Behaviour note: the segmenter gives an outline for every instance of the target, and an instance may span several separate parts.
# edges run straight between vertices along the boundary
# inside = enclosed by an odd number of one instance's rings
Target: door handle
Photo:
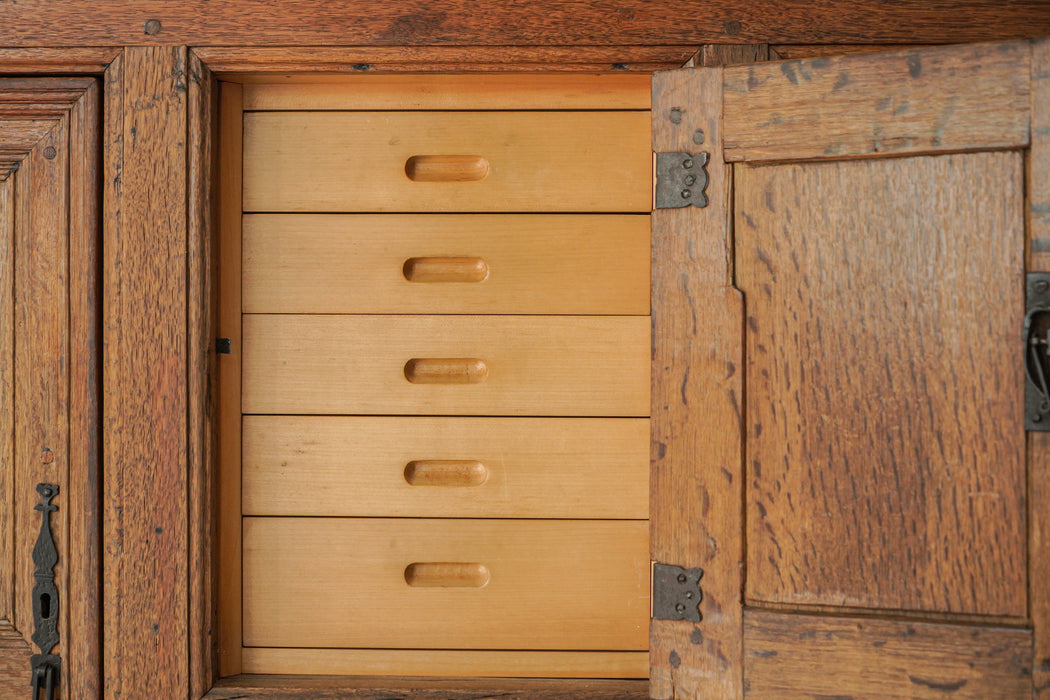
[[[49,652],[59,643],[58,624],[59,601],[57,588],[54,581],[54,567],[58,561],[58,552],[50,529],[50,515],[59,508],[50,502],[59,493],[59,486],[54,484],[40,483],[35,486],[42,502],[34,506],[34,510],[41,511],[41,527],[31,556],[36,567],[34,574],[35,583],[32,592],[32,603],[34,623],[33,641],[40,649],[40,653],[31,656],[32,681],[32,700],[40,700],[40,690],[44,690],[43,700],[55,700],[57,687],[60,679],[61,660],[59,656]]]

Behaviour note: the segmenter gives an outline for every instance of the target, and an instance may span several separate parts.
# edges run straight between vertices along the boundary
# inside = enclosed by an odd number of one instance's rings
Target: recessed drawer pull
[[[487,378],[488,370],[486,363],[480,359],[470,358],[414,358],[405,363],[404,374],[407,380],[414,384],[475,384],[483,382]]]
[[[406,482],[414,486],[438,486],[459,487],[478,486],[484,484],[488,478],[488,470],[483,463],[472,460],[416,460],[408,463],[405,468],[404,475]]]
[[[485,565],[478,563],[434,562],[415,562],[406,567],[404,577],[407,584],[414,587],[469,588],[480,588],[486,586],[490,579],[490,573]]]
[[[406,175],[414,182],[456,182],[479,181],[485,178],[489,174],[490,166],[488,160],[481,156],[469,155],[417,155],[411,157],[406,161],[405,170]]]
[[[414,257],[406,260],[403,266],[403,276],[407,281],[421,283],[475,283],[484,281],[488,277],[489,267],[483,259],[475,257]]]

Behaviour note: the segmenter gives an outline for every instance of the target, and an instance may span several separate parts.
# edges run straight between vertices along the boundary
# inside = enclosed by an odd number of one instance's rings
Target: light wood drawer
[[[358,518],[245,518],[243,522],[244,644],[250,647],[367,647],[392,648],[641,650],[647,647],[649,615],[649,535],[646,521],[362,519]],[[320,483],[315,491],[318,499],[331,497]]]
[[[245,515],[557,518],[615,518],[644,519],[648,518],[649,419],[412,417],[246,416],[243,423],[242,498]],[[318,497],[317,484],[324,484],[324,497]]]
[[[243,208],[248,212],[650,212],[653,167],[648,111],[567,112],[249,112],[244,115],[243,164]]]
[[[283,215],[245,215],[243,222],[243,309],[250,313],[404,313],[649,314],[650,260],[649,216],[645,215]]]
[[[248,314],[243,317],[243,355],[242,410],[249,414],[343,414],[605,416],[641,417],[649,415],[650,319],[644,316],[382,316],[268,315]]]

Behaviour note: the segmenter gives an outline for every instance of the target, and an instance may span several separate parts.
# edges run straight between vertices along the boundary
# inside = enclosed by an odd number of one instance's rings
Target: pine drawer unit
[[[592,75],[539,86],[523,104],[520,93],[468,76],[444,77],[441,91],[397,90],[404,77],[329,84],[223,86],[221,162],[234,173],[224,186],[221,255],[221,311],[238,373],[221,377],[220,655],[237,654],[242,672],[507,676],[645,677],[648,673],[649,571],[650,212],[652,171],[647,85],[613,75]]]

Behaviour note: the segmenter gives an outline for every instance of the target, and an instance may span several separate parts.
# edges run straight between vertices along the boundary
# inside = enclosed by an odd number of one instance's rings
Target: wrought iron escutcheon
[[[1027,276],[1026,287],[1026,314],[1023,326],[1024,363],[1026,379],[1025,396],[1025,415],[1026,431],[1050,431],[1050,346],[1050,273],[1032,273]]]
[[[35,584],[32,591],[32,601],[34,624],[33,641],[40,649],[40,653],[31,657],[33,700],[38,700],[43,689],[45,700],[54,700],[60,676],[61,660],[59,656],[49,653],[59,641],[58,627],[59,613],[58,593],[54,580],[54,568],[58,561],[58,552],[50,529],[50,514],[59,508],[50,502],[59,492],[58,485],[41,483],[35,486],[43,502],[34,506],[35,510],[41,511],[41,528],[32,553],[35,568],[34,574]]]
[[[709,179],[706,168],[710,154],[703,152],[694,155],[684,152],[656,153],[656,190],[655,209],[678,208],[689,206],[707,207],[708,199],[705,192]]]
[[[700,568],[687,569],[677,566],[655,563],[653,567],[652,606],[652,619],[701,621],[701,616],[698,606],[702,599],[702,592],[699,583],[704,571]]]

